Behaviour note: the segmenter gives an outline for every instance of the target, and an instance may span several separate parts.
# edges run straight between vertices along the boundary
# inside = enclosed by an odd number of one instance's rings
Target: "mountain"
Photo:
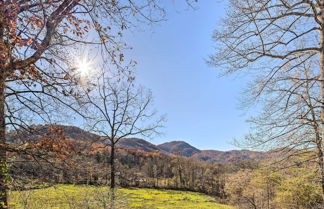
[[[184,141],[173,141],[164,143],[159,145],[155,145],[143,139],[137,138],[124,138],[117,143],[117,147],[127,149],[139,150],[145,152],[159,152],[164,154],[181,156],[190,158],[195,160],[207,162],[226,163],[245,161],[258,161],[264,158],[268,153],[243,150],[222,151],[212,150],[200,150]],[[18,143],[18,144],[31,139],[33,140],[37,140],[44,134],[49,133],[53,129],[57,129],[61,130],[65,137],[78,141],[96,143],[109,145],[109,142],[103,140],[103,137],[89,132],[75,126],[53,125],[41,125],[37,126],[33,126],[30,132],[20,130],[8,134],[8,142]]]
[[[25,139],[39,140],[40,136],[44,134],[49,133],[51,129],[61,129],[65,137],[70,139],[93,143],[102,143],[108,145],[110,144],[109,141],[105,141],[103,137],[89,132],[82,129],[74,126],[54,125],[37,125],[39,126],[34,126],[28,131],[20,130],[14,133],[10,133],[7,141],[10,142],[21,143],[25,141],[21,139]],[[145,140],[137,138],[126,138],[120,140],[116,146],[120,148],[140,150],[146,152],[156,152],[161,151],[157,146]]]
[[[79,140],[87,142],[97,142],[101,140],[101,137],[95,134],[89,132],[77,127],[73,126],[58,125],[54,124],[56,125],[43,125],[31,126],[28,130],[20,129],[16,131],[12,132],[11,131],[8,135],[7,141],[10,142],[19,143],[24,142],[27,140],[37,140],[43,135],[51,132],[52,129],[59,130],[57,129],[62,130],[63,133],[65,137],[76,140]]]
[[[172,142],[168,142],[158,145],[157,147],[162,150],[175,155],[178,155],[186,157],[190,157],[195,154],[201,152],[200,150],[183,141],[170,141]]]
[[[161,150],[155,145],[142,139],[136,138],[124,138],[126,139],[122,139],[118,142],[117,147],[129,149],[135,149],[140,150],[146,152],[160,152]]]
[[[260,152],[245,150],[236,150],[226,151],[206,150],[202,150],[202,151],[193,155],[192,154],[192,158],[197,160],[209,162],[223,163],[226,162],[226,163],[244,161],[257,161],[262,159],[266,156],[264,152]]]

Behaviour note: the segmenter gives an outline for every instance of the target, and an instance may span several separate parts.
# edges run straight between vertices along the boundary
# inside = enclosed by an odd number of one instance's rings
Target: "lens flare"
[[[88,76],[90,74],[91,70],[91,62],[88,60],[84,58],[83,58],[79,60],[78,59],[76,66],[77,73],[78,73],[82,76],[80,77]]]
[[[95,63],[94,59],[90,59],[89,53],[87,50],[83,50],[82,53],[83,54],[77,53],[71,53],[75,55],[73,57],[71,60],[71,75],[76,79],[79,84],[83,85],[87,85],[88,83],[95,74]]]

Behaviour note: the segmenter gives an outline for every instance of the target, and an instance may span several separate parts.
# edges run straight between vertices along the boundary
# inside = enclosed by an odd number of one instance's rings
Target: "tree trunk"
[[[5,133],[5,90],[6,86],[5,85],[6,75],[2,67],[3,67],[7,60],[6,46],[5,45],[3,41],[4,30],[5,24],[4,25],[5,20],[3,14],[3,10],[0,10],[0,209],[8,208],[7,197],[7,177],[6,154],[6,149],[5,144],[6,146]]]
[[[324,30],[323,26],[320,31],[320,45],[321,49],[320,54],[320,65],[321,93],[321,100],[322,104],[321,109],[321,133],[321,141],[320,152],[318,153],[319,163],[321,178],[322,196],[324,201],[324,164],[323,153],[324,147],[323,143],[324,131]],[[320,19],[323,25],[324,21],[324,0],[320,0]]]
[[[114,209],[115,207],[115,143],[113,142],[111,142],[111,146],[110,161],[111,172],[110,173],[110,201],[111,199],[110,205],[110,209]]]
[[[113,189],[115,188],[115,143],[111,143],[111,147],[110,162],[111,171],[110,174],[110,188]]]
[[[5,73],[1,71],[0,76],[0,209],[8,208],[7,195],[7,172],[6,157],[6,153],[5,126]]]
[[[322,179],[320,179],[322,191],[322,198],[324,202],[324,167],[323,150],[323,141],[321,137],[317,136],[316,138],[319,138],[315,140],[317,140],[317,154],[318,162],[320,170],[320,178]],[[323,128],[322,127],[322,130],[323,132]],[[323,123],[322,126],[323,127]],[[321,133],[323,134],[324,134],[324,133]]]

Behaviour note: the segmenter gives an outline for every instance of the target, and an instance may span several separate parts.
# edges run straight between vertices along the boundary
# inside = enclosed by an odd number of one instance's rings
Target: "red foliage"
[[[40,139],[33,143],[30,148],[36,152],[46,153],[56,158],[61,160],[65,160],[69,158],[72,155],[78,153],[76,146],[77,145],[74,140],[70,140],[65,137],[62,131],[62,129],[58,128],[59,129],[51,128],[49,133],[48,133],[41,135]]]

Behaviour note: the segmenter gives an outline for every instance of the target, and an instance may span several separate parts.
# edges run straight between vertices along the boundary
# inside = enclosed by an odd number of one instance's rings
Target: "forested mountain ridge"
[[[155,145],[143,139],[137,138],[126,138],[120,140],[117,145],[118,148],[127,149],[132,149],[139,150],[145,152],[155,152],[184,157],[192,158],[199,161],[207,162],[226,163],[244,161],[258,161],[264,158],[267,153],[245,150],[218,151],[216,150],[200,150],[184,141],[172,141],[164,143],[159,145]],[[64,137],[75,140],[80,140],[84,142],[95,143],[99,143],[109,145],[109,143],[104,138],[100,136],[90,132],[74,126],[56,125],[39,125],[33,127],[32,132],[28,132],[21,130],[16,131],[9,134],[9,138],[7,139],[9,142],[13,142],[20,143],[25,140],[32,139],[38,139],[40,135],[50,132],[50,129],[58,129],[62,130]]]
[[[226,162],[226,163],[230,162],[249,161],[258,161],[264,159],[264,158],[267,154],[268,153],[245,150],[235,150],[227,151],[207,150],[202,150],[202,151],[193,155],[192,158],[202,161],[211,162],[222,163]]]
[[[160,149],[173,154],[182,156],[186,157],[190,157],[197,153],[199,153],[202,151],[198,149],[183,141],[170,141],[172,142],[168,142],[158,145],[157,147]]]

